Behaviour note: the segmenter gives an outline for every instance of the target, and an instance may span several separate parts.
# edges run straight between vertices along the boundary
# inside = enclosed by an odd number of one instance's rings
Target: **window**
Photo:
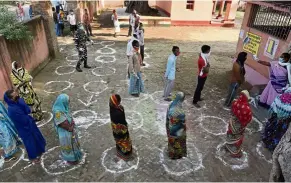
[[[194,10],[194,0],[187,0],[186,7],[186,9],[193,10]]]
[[[258,30],[269,34],[273,36],[283,40],[287,40],[289,34],[291,29],[291,14],[287,12],[276,10],[271,7],[264,6],[260,5],[257,5],[253,4],[252,7],[249,18],[248,26],[251,28],[254,28]]]

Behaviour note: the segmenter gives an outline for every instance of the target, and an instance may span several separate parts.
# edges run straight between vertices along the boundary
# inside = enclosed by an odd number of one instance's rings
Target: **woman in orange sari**
[[[110,98],[109,107],[110,105],[110,110],[111,126],[113,131],[113,135],[116,142],[116,144],[117,156],[122,159],[126,161],[132,159],[132,145],[128,129],[128,126],[125,118],[125,114],[123,106],[120,104],[121,100],[121,97],[117,94],[113,94]]]

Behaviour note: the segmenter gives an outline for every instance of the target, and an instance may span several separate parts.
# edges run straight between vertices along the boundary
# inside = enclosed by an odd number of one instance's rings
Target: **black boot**
[[[90,69],[91,67],[86,64],[85,66],[84,64],[84,68]]]
[[[80,65],[78,65],[77,64],[76,69],[78,72],[82,72],[82,68],[81,70]]]

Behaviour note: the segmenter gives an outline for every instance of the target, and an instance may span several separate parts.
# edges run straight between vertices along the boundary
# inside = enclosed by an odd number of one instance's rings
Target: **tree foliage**
[[[8,40],[15,40],[32,39],[32,35],[27,26],[17,20],[16,13],[9,11],[7,7],[3,5],[0,5],[0,34],[1,34]]]

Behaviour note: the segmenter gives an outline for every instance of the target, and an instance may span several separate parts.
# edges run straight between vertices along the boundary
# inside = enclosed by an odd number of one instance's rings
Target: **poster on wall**
[[[244,30],[242,28],[240,31],[239,38],[243,39],[244,35]]]
[[[279,43],[279,40],[271,37],[269,37],[265,47],[264,54],[266,56],[272,59],[274,59],[274,57],[276,53]]]
[[[247,31],[246,36],[243,42],[243,50],[249,52],[254,55],[257,55],[258,53],[259,48],[261,41],[261,37],[255,34],[248,32]]]

